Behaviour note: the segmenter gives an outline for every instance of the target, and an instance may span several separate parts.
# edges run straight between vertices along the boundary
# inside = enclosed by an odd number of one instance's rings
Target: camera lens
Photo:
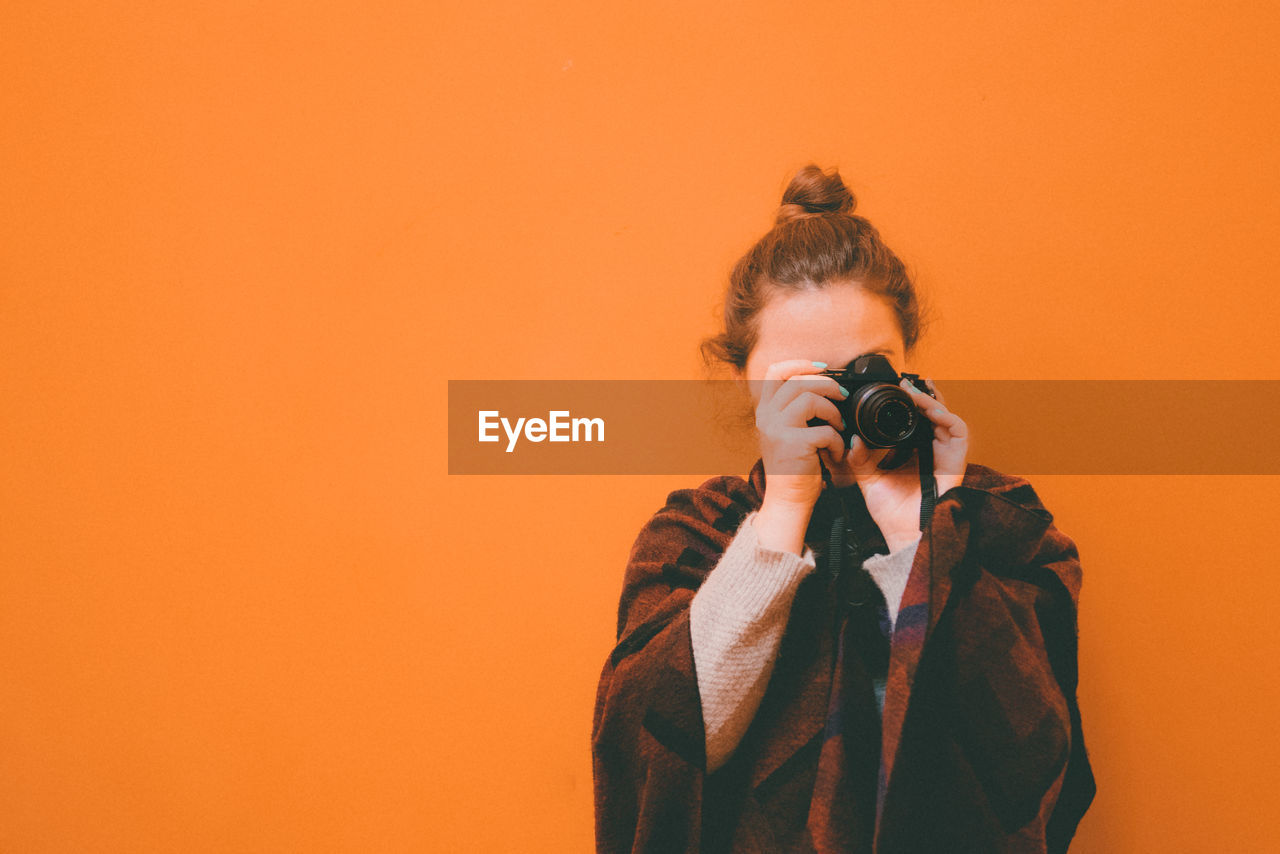
[[[901,401],[891,400],[880,406],[875,415],[875,422],[877,430],[886,436],[905,438],[913,422],[910,411]]]
[[[903,442],[912,434],[917,422],[916,408],[910,397],[899,387],[886,384],[874,384],[866,389],[859,399],[855,411],[855,423],[859,432],[868,446],[882,448],[895,446]]]

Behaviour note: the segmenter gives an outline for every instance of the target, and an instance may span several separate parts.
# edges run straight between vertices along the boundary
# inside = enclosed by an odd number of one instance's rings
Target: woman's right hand
[[[760,545],[769,548],[802,554],[804,534],[814,505],[824,486],[818,453],[824,447],[833,460],[842,461],[847,450],[839,431],[845,425],[833,400],[843,400],[848,394],[835,380],[820,374],[825,365],[807,360],[788,360],[770,365],[764,377],[756,410],[756,420],[766,478],[762,506],[754,521]],[[806,422],[815,417],[828,421],[827,425],[809,427]]]

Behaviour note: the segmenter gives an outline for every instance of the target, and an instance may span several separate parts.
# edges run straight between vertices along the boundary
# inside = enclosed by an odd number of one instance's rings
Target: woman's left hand
[[[912,544],[920,535],[920,514],[921,496],[918,454],[913,454],[908,462],[892,470],[880,470],[877,465],[892,451],[888,449],[870,449],[855,433],[845,459],[852,468],[870,514],[880,530],[891,552]],[[939,497],[961,483],[966,464],[968,445],[968,431],[964,421],[948,410],[932,381],[927,381],[937,399],[915,388],[906,378],[900,385],[911,397],[920,411],[933,425],[933,452],[935,477]]]

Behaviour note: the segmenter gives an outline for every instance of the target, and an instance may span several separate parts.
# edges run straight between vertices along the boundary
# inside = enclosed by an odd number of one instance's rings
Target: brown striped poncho
[[[768,688],[753,722],[729,762],[711,775],[706,772],[704,732],[689,629],[689,603],[749,512],[759,508],[764,490],[764,464],[758,460],[747,479],[725,475],[673,493],[638,535],[626,569],[618,616],[618,643],[604,665],[597,693],[592,738],[598,852],[856,852],[860,854],[945,854],[1065,851],[1096,790],[1077,706],[1077,611],[1082,573],[1074,543],[1055,526],[1028,481],[970,462],[960,485],[941,496],[916,553],[891,641],[884,711],[881,719],[867,672],[842,654],[840,609],[828,576],[814,571],[800,583]],[[806,541],[818,554],[839,506],[835,490],[827,489],[816,505]],[[865,554],[888,551],[861,501],[854,527]]]

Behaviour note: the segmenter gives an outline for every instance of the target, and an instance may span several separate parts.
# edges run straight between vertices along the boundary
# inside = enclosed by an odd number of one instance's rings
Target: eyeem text
[[[513,424],[510,419],[501,416],[498,410],[487,410],[478,412],[479,442],[500,442],[499,429],[506,434],[507,442],[506,453],[512,453],[521,436],[531,442],[604,442],[604,422],[602,418],[571,418],[569,411],[549,411],[547,419],[537,418],[517,418]]]

